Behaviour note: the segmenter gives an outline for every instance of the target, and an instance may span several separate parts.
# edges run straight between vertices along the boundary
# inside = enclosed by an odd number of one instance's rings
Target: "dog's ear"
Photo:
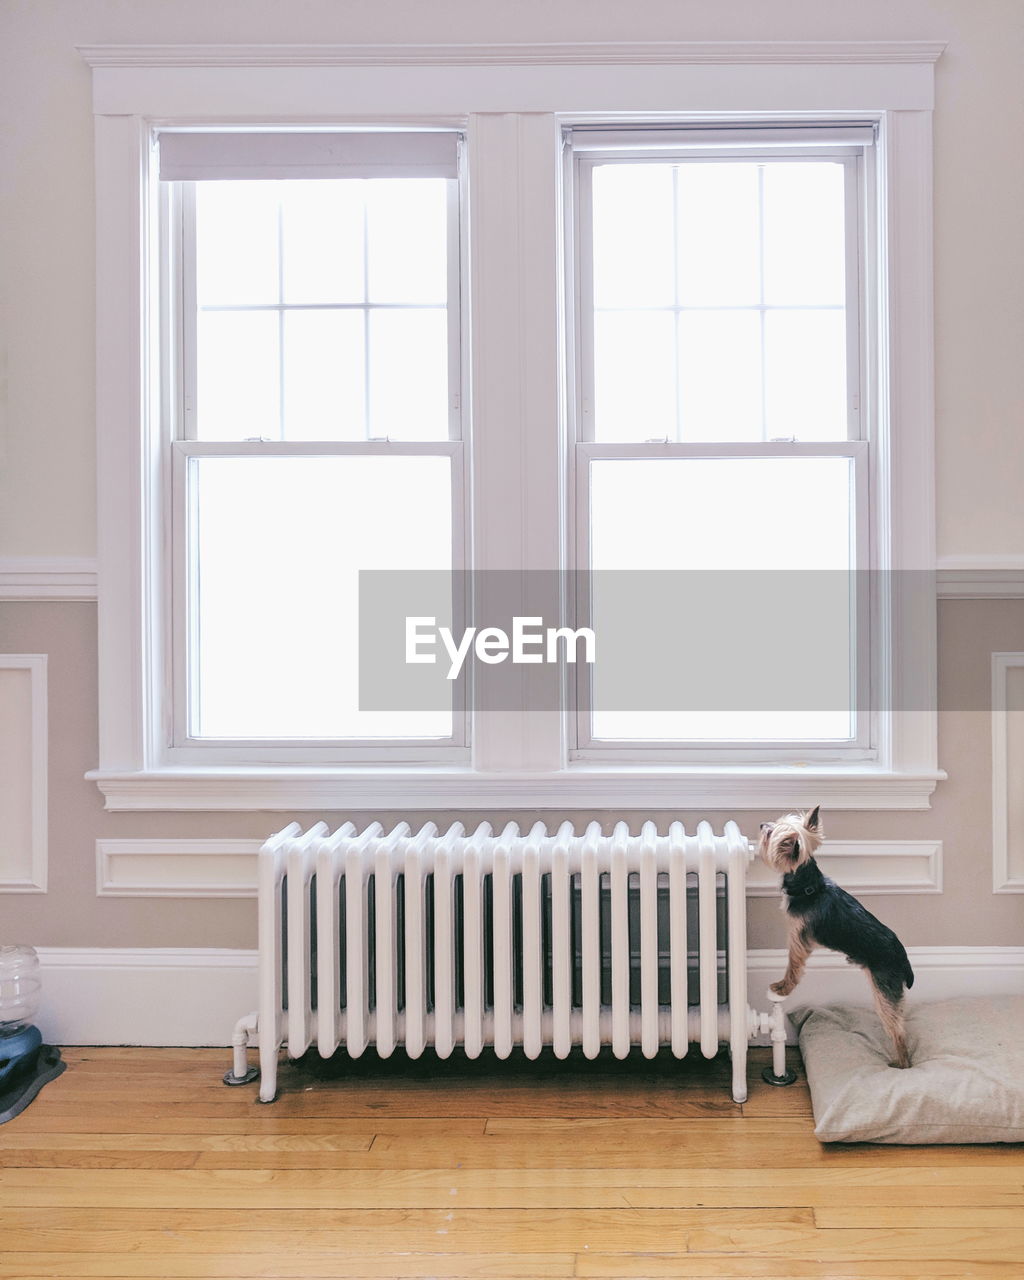
[[[807,814],[804,820],[804,824],[808,830],[820,834],[820,805],[816,805],[814,809]]]

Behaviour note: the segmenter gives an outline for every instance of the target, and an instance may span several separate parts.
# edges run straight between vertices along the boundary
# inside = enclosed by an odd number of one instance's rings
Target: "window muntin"
[[[839,440],[859,435],[859,271],[858,152],[823,153],[820,147],[806,153],[697,151],[670,156],[581,153],[576,164],[579,206],[581,355],[580,427],[582,438],[609,441],[660,439],[684,441]]]
[[[190,155],[196,136],[171,135],[171,180],[161,183],[171,299],[163,357],[173,385],[166,396],[172,533],[169,677],[173,710],[169,758],[239,761],[453,758],[469,739],[462,693],[437,712],[373,713],[358,710],[358,571],[379,568],[450,570],[464,565],[465,511],[461,433],[460,201],[455,134],[337,134],[345,163],[339,168],[330,135],[276,135],[212,134],[212,165]],[[311,146],[313,163],[306,169],[288,162]]]
[[[448,355],[452,336],[457,337],[457,274],[449,269],[450,205],[457,197],[454,181],[442,178],[372,179],[201,181],[189,184],[182,193],[194,251],[192,273],[186,257],[186,310],[195,351],[195,394],[186,402],[185,429],[193,439],[447,439],[458,425],[457,367]]]
[[[725,129],[674,139],[628,130],[606,131],[597,142],[585,127],[571,136],[577,381],[573,412],[577,566],[595,577],[576,599],[577,624],[601,628],[601,578],[609,567],[639,575],[673,571],[694,588],[694,626],[715,629],[723,620],[701,613],[697,597],[713,597],[735,620],[744,616],[744,600],[729,600],[725,583],[751,587],[746,603],[762,603],[768,582],[792,587],[825,571],[829,598],[827,704],[767,710],[730,701],[729,668],[756,660],[756,648],[715,658],[709,670],[722,686],[722,701],[713,709],[674,710],[619,706],[625,671],[611,664],[577,672],[574,758],[701,761],[863,760],[876,757],[875,729],[868,696],[880,641],[872,616],[869,546],[870,415],[864,413],[863,298],[867,260],[862,208],[873,138],[776,130],[759,146],[754,128],[742,141]],[[654,669],[670,685],[684,659],[681,651]],[[751,616],[749,634],[754,647],[758,623]]]

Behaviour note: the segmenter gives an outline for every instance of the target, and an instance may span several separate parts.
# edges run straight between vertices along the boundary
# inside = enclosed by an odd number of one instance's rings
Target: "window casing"
[[[93,67],[97,178],[100,753],[95,778],[110,809],[222,809],[379,807],[775,808],[803,803],[809,792],[832,808],[925,808],[936,783],[934,601],[882,598],[872,618],[884,638],[877,677],[891,692],[879,716],[875,758],[862,761],[644,761],[573,758],[574,739],[562,716],[504,711],[477,716],[468,761],[351,761],[310,751],[286,761],[236,756],[213,765],[169,755],[169,703],[164,682],[170,638],[161,556],[169,541],[168,470],[160,465],[159,306],[158,209],[148,175],[153,130],[231,120],[232,126],[452,128],[466,133],[469,185],[464,306],[473,317],[466,376],[474,433],[466,448],[467,540],[478,568],[555,568],[564,563],[572,524],[564,431],[576,370],[558,368],[572,320],[564,311],[559,148],[563,128],[627,120],[654,124],[763,119],[768,101],[775,121],[850,121],[849,102],[872,105],[856,114],[879,125],[878,191],[868,214],[878,233],[875,275],[866,281],[867,304],[877,322],[877,447],[868,465],[873,507],[871,562],[882,572],[930,573],[934,560],[930,242],[932,68],[938,45],[884,46],[791,47],[782,65],[773,47],[750,46],[732,63],[718,47],[674,45],[517,50],[453,47],[446,63],[433,45],[390,63],[385,51],[313,50],[215,50],[92,48],[82,52]]]

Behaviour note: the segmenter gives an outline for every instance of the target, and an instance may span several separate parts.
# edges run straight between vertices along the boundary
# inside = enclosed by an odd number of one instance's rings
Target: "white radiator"
[[[331,834],[323,822],[304,832],[294,823],[266,841],[259,855],[259,1010],[236,1028],[233,1084],[246,1079],[245,1049],[250,1031],[258,1030],[262,1102],[274,1100],[280,1046],[294,1059],[314,1044],[325,1058],[342,1046],[355,1057],[371,1045],[384,1057],[400,1045],[413,1058],[430,1046],[444,1058],[458,1045],[473,1059],[488,1045],[503,1059],[518,1045],[532,1059],[547,1045],[562,1058],[576,1045],[591,1059],[606,1045],[623,1058],[635,1044],[650,1058],[666,1045],[681,1059],[693,1041],[710,1058],[726,1043],[731,1053],[733,1098],[745,1101],[747,1043],[752,1036],[770,1032],[783,1062],[785,1030],[779,1005],[772,1015],[758,1014],[747,1005],[745,881],[753,848],[732,821],[719,836],[703,821],[691,835],[677,822],[662,836],[649,821],[636,836],[621,822],[606,836],[595,822],[579,835],[568,822],[550,835],[542,823],[523,834],[514,823],[496,834],[487,823],[468,833],[458,823],[442,834],[431,822],[414,833],[405,822],[386,833],[378,822],[358,833],[350,822]]]

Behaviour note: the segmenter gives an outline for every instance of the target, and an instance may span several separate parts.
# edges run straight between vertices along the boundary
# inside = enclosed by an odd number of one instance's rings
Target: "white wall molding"
[[[97,598],[97,570],[95,557],[25,556],[0,556],[0,601],[66,600],[91,601]],[[1024,598],[1024,554],[1014,555],[947,556],[939,559],[937,571],[937,587],[940,598]]]
[[[916,981],[907,999],[911,1002],[977,995],[1024,994],[1024,947],[988,947],[925,946],[907,948]],[[872,1002],[871,988],[865,974],[838,953],[820,950],[811,954],[803,980],[787,1002],[787,1008],[842,1002],[870,1006]],[[784,972],[787,951],[765,949],[748,953],[749,1000],[753,1007],[763,1007],[766,988]]]
[[[440,769],[282,769],[193,770],[173,769],[132,772],[91,771],[85,776],[98,784],[110,811],[325,811],[433,809],[639,809],[781,811],[806,806],[808,794],[831,810],[927,810],[936,784],[946,773],[888,773],[874,770],[831,772],[798,767],[751,772],[702,769],[631,770],[573,769],[545,774],[520,773],[504,775]]]
[[[38,1022],[46,1041],[59,1044],[139,1044],[177,1046],[228,1045],[235,1021],[257,1007],[257,951],[218,949],[79,949],[38,947],[43,979],[42,1010]],[[908,949],[917,978],[910,1000],[932,1000],[955,996],[1024,993],[1024,947],[923,947]],[[817,952],[812,956],[804,979],[788,1003],[792,1007],[841,1001],[871,1004],[870,988],[863,974],[834,953]],[[755,950],[748,953],[748,978],[751,1006],[767,1010],[766,989],[785,970],[784,950]]]
[[[97,571],[95,559],[81,557],[8,556],[0,558],[0,601],[15,602],[60,600],[65,601],[89,601],[97,599]]]
[[[1024,758],[1015,761],[1012,769],[1010,755],[1020,751],[1024,741],[1021,723],[1024,719],[1024,700],[1011,694],[1011,682],[1024,680],[1024,652],[992,654],[992,783],[993,825],[993,893],[1024,893],[1024,841],[1021,818],[1024,813],[1024,797],[1020,780]]]
[[[43,654],[0,654],[0,893],[46,893],[48,849],[47,838],[48,742],[47,684],[47,656]]]
[[[96,840],[97,895],[108,897],[185,898],[248,898],[256,896],[258,852],[263,842],[259,839],[119,839]],[[880,841],[829,841],[820,861],[824,869],[850,891],[862,896],[942,893],[942,842],[922,840]],[[779,893],[778,878],[758,861],[750,869],[748,894],[752,897],[774,897]]]
[[[616,42],[429,44],[400,43],[390,44],[308,45],[304,44],[80,45],[77,52],[92,67],[308,67],[512,65],[596,65],[775,64],[934,64],[947,46],[944,42],[906,41],[794,41],[690,42],[658,41],[654,42]]]
[[[634,43],[359,45],[347,46],[257,45],[81,46],[78,53],[93,67],[93,109],[99,116],[133,115],[182,121],[215,117],[274,119],[374,118],[379,123],[410,112],[464,121],[469,103],[474,113],[647,113],[650,118],[687,112],[754,111],[779,113],[919,110],[930,111],[934,101],[934,64],[945,46],[934,42],[748,42],[660,42]]]
[[[1017,555],[957,556],[941,557],[938,562],[936,579],[939,598],[948,599],[1013,599],[1024,598],[1024,554]]]
[[[96,841],[97,877],[97,897],[239,898],[255,896],[257,880],[257,855],[263,841],[257,839],[102,839]]]
[[[943,842],[934,840],[846,841],[828,839],[817,858],[824,872],[833,877],[847,890],[860,896],[942,893],[943,887],[942,860]],[[779,877],[759,861],[754,861],[748,876],[748,896],[773,897],[779,895]]]

